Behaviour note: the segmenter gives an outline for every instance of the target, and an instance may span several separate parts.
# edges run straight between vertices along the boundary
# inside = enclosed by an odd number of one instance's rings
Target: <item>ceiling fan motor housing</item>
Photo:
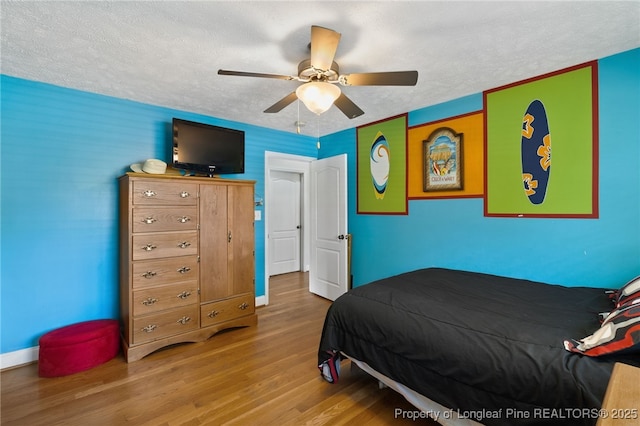
[[[285,80],[297,80],[303,83],[295,91],[290,93],[265,110],[265,114],[278,112],[295,101],[300,99],[310,111],[321,114],[334,105],[350,119],[358,117],[365,113],[342,92],[336,83],[345,86],[373,86],[380,85],[413,86],[417,83],[418,71],[407,71],[363,73],[340,75],[339,66],[334,60],[341,34],[333,30],[315,25],[311,27],[310,58],[302,61],[298,64],[298,76],[224,70],[218,70],[218,75],[229,75],[267,78]]]
[[[330,70],[323,70],[317,69],[311,65],[311,59],[307,59],[300,62],[298,66],[298,76],[301,80],[305,81],[309,81],[313,80],[329,82],[337,82],[339,77],[339,67],[337,63],[333,61]]]

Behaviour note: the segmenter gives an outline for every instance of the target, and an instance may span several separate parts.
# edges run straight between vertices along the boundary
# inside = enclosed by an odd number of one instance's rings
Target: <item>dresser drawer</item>
[[[133,209],[132,218],[133,221],[132,226],[134,233],[156,232],[169,231],[193,230],[197,229],[197,207],[193,206],[186,206],[184,207],[166,207],[160,208],[146,207]]]
[[[133,313],[134,317],[197,303],[197,282],[193,281],[171,285],[138,290],[133,292]]]
[[[142,288],[194,280],[198,281],[199,275],[198,256],[180,256],[180,257],[152,260],[137,261],[132,264],[132,286],[134,290]]]
[[[197,205],[197,184],[184,182],[166,182],[155,180],[140,179],[133,181],[133,190],[132,197],[134,205]]]
[[[243,295],[216,302],[206,304],[201,306],[200,310],[201,314],[201,323],[202,327],[208,326],[223,322],[254,313],[255,311],[255,298],[251,292]]]
[[[198,305],[189,305],[191,306],[173,309],[168,311],[136,318],[133,319],[133,343],[134,345],[163,338],[174,335],[198,329]]]
[[[197,255],[198,249],[198,238],[197,231],[189,231],[187,232],[144,234],[133,235],[132,240],[132,260],[140,260],[179,256]]]

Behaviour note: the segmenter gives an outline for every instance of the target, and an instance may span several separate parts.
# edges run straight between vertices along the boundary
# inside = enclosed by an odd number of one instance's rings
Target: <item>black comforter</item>
[[[473,418],[488,425],[541,424],[595,424],[614,362],[618,361],[639,365],[638,359],[630,357],[592,358],[564,351],[563,339],[578,339],[591,334],[599,327],[598,313],[611,310],[612,306],[602,288],[565,287],[484,274],[436,268],[429,268],[399,275],[353,289],[336,300],[328,311],[319,348],[319,365],[327,360],[331,351],[340,352],[367,363],[377,371],[466,417]]]

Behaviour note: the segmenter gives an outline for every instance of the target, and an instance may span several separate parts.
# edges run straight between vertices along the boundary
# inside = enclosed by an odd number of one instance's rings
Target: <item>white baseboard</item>
[[[255,299],[255,305],[256,307],[260,306],[264,306],[267,304],[267,300],[266,296],[257,296]]]
[[[39,353],[39,346],[29,348],[7,353],[0,354],[0,370],[2,370],[38,361]],[[266,306],[266,296],[259,296],[255,298],[255,306]]]
[[[0,370],[2,370],[38,361],[39,353],[39,347],[38,346],[11,352],[0,354]]]

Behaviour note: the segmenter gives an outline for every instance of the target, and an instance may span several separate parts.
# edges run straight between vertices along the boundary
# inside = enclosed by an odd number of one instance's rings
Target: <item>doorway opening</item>
[[[295,270],[303,272],[309,272],[309,245],[310,239],[308,226],[309,220],[309,182],[310,164],[316,158],[273,152],[265,152],[265,216],[265,304],[269,304],[269,280],[271,276],[281,274],[288,270]]]

